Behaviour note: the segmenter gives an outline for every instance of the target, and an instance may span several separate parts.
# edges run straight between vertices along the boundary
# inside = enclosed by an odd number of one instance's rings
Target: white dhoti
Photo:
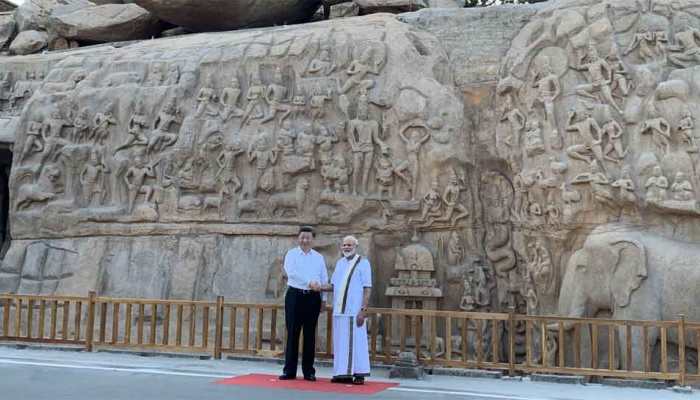
[[[368,376],[370,373],[370,364],[368,348],[367,326],[366,321],[362,326],[358,327],[354,315],[333,315],[333,321],[334,377]]]

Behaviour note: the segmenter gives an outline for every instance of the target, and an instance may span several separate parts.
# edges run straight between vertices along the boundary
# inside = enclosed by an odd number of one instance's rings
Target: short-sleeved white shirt
[[[288,279],[288,286],[299,289],[308,290],[310,282],[315,281],[321,284],[328,284],[328,278],[325,260],[321,254],[312,249],[306,254],[300,247],[296,247],[289,250],[286,255],[284,261],[284,269]]]

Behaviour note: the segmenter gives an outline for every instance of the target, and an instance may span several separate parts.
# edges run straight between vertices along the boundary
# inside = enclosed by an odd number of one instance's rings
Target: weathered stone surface
[[[9,44],[14,36],[17,30],[17,25],[15,19],[14,14],[4,14],[0,16],[0,48],[3,48]]]
[[[19,31],[32,30],[47,30],[49,27],[49,16],[56,16],[76,11],[82,8],[96,4],[87,0],[33,0],[31,1],[25,1],[19,6],[15,12],[15,16]]]
[[[359,15],[360,8],[356,3],[352,2],[346,2],[348,3],[343,3],[332,5],[330,9],[329,19],[342,18],[348,17],[355,16]]]
[[[317,11],[321,0],[196,0],[135,0],[135,3],[150,11],[162,20],[196,31],[207,31],[226,30],[297,23],[307,21]]]
[[[10,46],[10,52],[14,54],[23,55],[35,53],[46,47],[48,43],[48,36],[45,32],[32,30],[23,31],[18,34],[12,42]]]
[[[149,38],[158,34],[161,29],[159,20],[146,10],[134,4],[108,4],[86,7],[73,12],[50,17],[51,31],[62,37],[81,41],[98,42],[123,41]]]
[[[414,11],[430,6],[429,5],[427,0],[353,0],[360,8],[360,12],[363,14],[367,14],[383,12],[400,13]]]

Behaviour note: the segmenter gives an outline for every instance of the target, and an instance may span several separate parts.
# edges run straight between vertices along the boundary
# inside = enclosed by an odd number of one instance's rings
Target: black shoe
[[[294,380],[297,378],[294,376],[288,375],[284,374],[283,374],[278,377],[278,380]]]
[[[309,374],[311,375],[306,375],[304,376],[304,380],[314,382],[316,381],[316,378],[314,374]]]
[[[353,381],[351,377],[337,376],[335,376],[331,378],[330,382],[333,383],[348,384],[353,382],[351,381]]]
[[[362,385],[366,382],[365,381],[364,377],[360,376],[355,376],[352,382],[355,385]]]

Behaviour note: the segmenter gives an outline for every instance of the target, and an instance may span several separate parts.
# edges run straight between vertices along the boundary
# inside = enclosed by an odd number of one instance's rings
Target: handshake
[[[309,283],[309,289],[313,291],[320,292],[322,291],[322,287],[320,283],[316,281],[312,281],[310,282]]]

